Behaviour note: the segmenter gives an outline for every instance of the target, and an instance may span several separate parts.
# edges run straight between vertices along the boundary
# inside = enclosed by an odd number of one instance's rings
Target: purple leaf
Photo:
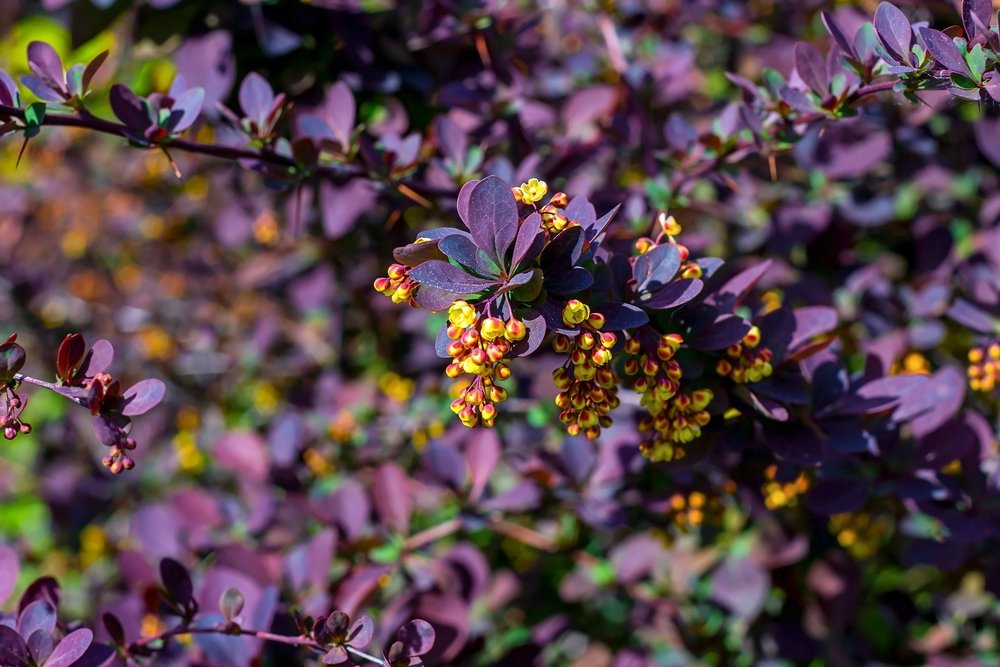
[[[242,81],[238,95],[240,106],[246,116],[259,128],[264,127],[275,99],[274,92],[270,85],[262,76],[255,72],[250,72]]]
[[[733,277],[707,299],[707,303],[713,303],[725,310],[730,310],[740,305],[743,300],[766,273],[771,266],[772,261],[768,260],[742,271]]]
[[[741,618],[752,619],[761,611],[770,588],[770,577],[768,572],[748,558],[739,559],[729,558],[713,574],[711,580],[711,598]]]
[[[474,240],[495,262],[507,269],[506,254],[516,236],[519,221],[517,207],[512,191],[511,186],[497,176],[488,176],[475,185],[469,194],[468,222]]]
[[[57,102],[63,101],[63,97],[54,89],[40,77],[32,75],[21,76],[20,82],[39,98],[44,101]]]
[[[920,403],[928,407],[912,420],[913,435],[919,439],[936,430],[958,413],[964,401],[966,388],[966,377],[953,366],[947,366],[934,373],[930,378],[925,388],[909,393],[892,417],[896,418],[900,411],[906,410],[913,398],[918,398]]]
[[[374,207],[377,201],[377,192],[372,182],[359,178],[342,185],[337,185],[326,180],[321,182],[319,192],[323,230],[328,239],[338,239],[350,232],[359,218]]]
[[[93,641],[93,632],[86,628],[80,628],[65,636],[45,662],[43,667],[69,667],[85,654]]]
[[[28,605],[39,600],[45,600],[54,608],[58,608],[61,597],[61,589],[57,580],[50,576],[44,576],[37,579],[31,583],[21,596],[18,606],[18,614],[22,613]]]
[[[17,631],[23,637],[29,637],[38,630],[42,630],[51,634],[55,630],[56,620],[56,609],[48,600],[40,599],[29,604],[19,613],[17,621]]]
[[[855,512],[864,507],[870,495],[870,485],[866,480],[851,478],[822,479],[809,492],[806,500],[810,511],[827,516],[847,512]]]
[[[352,646],[358,648],[364,648],[370,644],[374,635],[374,624],[371,618],[367,616],[363,616],[355,621],[351,626],[348,632],[348,643]]]
[[[454,293],[443,290],[427,285],[424,285],[419,288],[414,298],[418,305],[427,310],[436,312],[439,311],[447,310],[453,302],[455,297]],[[442,358],[448,357],[448,354],[443,354]]]
[[[321,661],[324,664],[336,665],[346,663],[349,659],[349,655],[346,648],[340,645],[334,645],[322,656]]]
[[[429,622],[419,619],[415,619],[403,626],[399,631],[396,638],[403,643],[409,656],[420,656],[425,654],[433,648],[436,638],[434,629]]]
[[[328,89],[323,109],[324,117],[345,151],[350,147],[350,140],[354,130],[356,109],[355,99],[351,90],[345,82],[338,82]]]
[[[98,339],[92,346],[80,367],[79,371],[79,375],[86,377],[92,377],[107,370],[113,361],[114,357],[114,349],[111,343],[105,339]]]
[[[54,637],[50,632],[43,629],[39,629],[32,633],[27,639],[27,645],[29,653],[35,662],[43,665],[52,653],[55,646]]]
[[[141,133],[152,124],[142,100],[133,92],[122,84],[114,84],[111,88],[109,96],[112,109],[117,118],[133,133]]]
[[[827,94],[829,87],[829,79],[826,61],[816,48],[806,42],[800,42],[795,45],[794,53],[796,70],[803,81],[811,90],[823,96]]]
[[[920,34],[924,43],[934,60],[952,72],[973,78],[958,46],[943,32],[931,28],[921,27]]]
[[[413,279],[421,283],[455,294],[463,295],[481,292],[497,285],[496,281],[490,281],[472,276],[461,269],[441,260],[432,260],[423,263],[413,269],[410,274]]]
[[[764,441],[777,457],[795,464],[805,466],[814,466],[822,460],[823,444],[822,437],[808,427],[802,425],[771,422],[767,422],[763,424]]]
[[[43,82],[56,91],[63,92],[64,88],[65,77],[63,64],[59,56],[51,45],[38,41],[33,41],[28,44],[27,51],[28,64],[32,71],[41,78]]]
[[[412,501],[409,488],[409,479],[401,467],[395,463],[389,462],[379,467],[374,476],[372,491],[373,504],[379,516],[384,523],[395,531],[404,535],[409,532],[410,518],[412,511]]]
[[[20,571],[20,563],[17,554],[12,548],[5,545],[0,545],[0,606],[4,603],[14,591]]]
[[[474,503],[478,501],[499,461],[501,454],[500,442],[495,430],[489,429],[480,429],[475,431],[466,443],[465,454],[471,480],[469,494],[470,501]]]
[[[0,69],[0,105],[15,107],[20,105],[19,92],[16,82],[4,71]]]
[[[22,346],[15,342],[0,343],[0,385],[7,385],[23,366],[26,360],[26,353]]]
[[[456,450],[451,446],[440,441],[434,441],[429,444],[424,453],[424,460],[428,468],[436,478],[447,485],[452,489],[457,491],[463,487],[466,475],[465,464]]]
[[[666,286],[644,299],[640,296],[639,304],[644,308],[658,310],[675,308],[687,303],[699,295],[704,286],[703,281],[696,279],[682,279],[670,283]]]
[[[832,16],[825,11],[821,11],[821,18],[826,28],[840,48],[848,55],[856,59],[858,56],[853,48],[853,44],[841,27]]]
[[[439,240],[438,247],[443,254],[482,276],[492,276],[497,272],[489,266],[490,261],[471,238],[463,234],[453,234]]]
[[[646,324],[649,320],[648,315],[640,308],[631,304],[609,302],[601,305],[596,310],[604,315],[606,319],[603,330],[610,331],[631,330]]]
[[[560,296],[572,294],[586,290],[594,284],[594,277],[589,271],[582,267],[573,267],[562,271],[546,272],[544,280],[544,289],[551,295]]]
[[[971,41],[975,37],[983,31],[978,29],[976,19],[983,27],[988,28],[991,20],[993,5],[992,0],[963,0],[962,5],[962,20],[967,40]]]
[[[878,37],[881,44],[893,59],[902,64],[910,64],[909,55],[912,42],[912,29],[909,21],[903,12],[889,2],[882,2],[877,9],[874,17],[873,24]]]
[[[232,51],[232,35],[226,30],[217,30],[200,36],[186,39],[179,49],[175,57],[179,77],[183,76],[188,85],[200,87],[205,90],[204,106],[213,110],[217,104],[228,96],[235,82],[236,72],[235,61]]]
[[[102,644],[98,644],[92,643],[83,654],[71,667],[110,667],[116,663],[117,657],[116,651],[109,646]]]
[[[105,50],[93,58],[86,66],[82,75],[81,83],[82,83],[83,92],[86,92],[92,80],[109,55],[109,51]]]
[[[354,541],[361,537],[369,525],[371,512],[371,506],[369,496],[364,487],[357,481],[353,479],[348,479],[337,488],[325,501],[324,508],[332,523],[336,525],[348,541]]]
[[[0,625],[0,665],[7,667],[29,667],[31,661],[26,643],[16,631],[5,625]]]
[[[460,190],[457,199],[456,206],[459,217],[465,225],[471,232],[471,222],[469,212],[469,203],[472,191],[480,181],[478,180],[472,180],[465,183]]]
[[[1000,328],[996,319],[970,302],[963,299],[959,299],[947,310],[947,315],[955,321],[977,332],[989,334],[995,334]]]
[[[535,309],[528,309],[520,315],[528,330],[528,337],[514,345],[514,354],[517,356],[526,356],[532,353],[540,347],[545,338],[547,331],[547,324],[544,315]]]
[[[710,323],[702,326],[689,335],[685,336],[685,339],[693,349],[707,351],[723,349],[741,341],[751,327],[743,318],[728,314],[723,314]]]
[[[649,291],[655,291],[668,284],[674,277],[681,264],[680,253],[674,244],[669,243],[657,246],[637,258],[634,268],[634,277],[637,283],[635,290],[638,293]]]
[[[795,309],[793,313],[795,321],[795,328],[792,337],[787,346],[788,350],[794,350],[800,345],[809,341],[815,336],[829,332],[837,326],[838,320],[837,311],[833,308],[825,306],[808,306]]]
[[[239,430],[235,430],[223,434],[214,444],[212,448],[212,456],[219,467],[233,473],[239,477],[257,481],[266,481],[270,473],[270,468],[267,447],[263,439],[255,432]]]
[[[543,243],[540,235],[541,227],[541,217],[537,212],[533,212],[521,223],[516,236],[512,258],[511,266],[516,268],[523,263],[532,261],[541,250]]]
[[[172,601],[182,607],[189,607],[194,604],[193,585],[187,569],[179,562],[171,558],[163,558],[160,563],[160,575],[163,586]]]
[[[465,132],[458,123],[446,116],[440,116],[435,124],[439,146],[443,155],[453,164],[463,165],[468,150],[468,138]]]
[[[166,395],[166,385],[159,379],[152,378],[142,380],[126,390],[123,396],[124,404],[122,414],[128,416],[136,416],[144,414],[160,403]]]
[[[171,132],[178,133],[188,128],[197,120],[203,105],[205,94],[203,88],[197,87],[186,90],[175,100],[171,115],[171,120],[168,126]]]

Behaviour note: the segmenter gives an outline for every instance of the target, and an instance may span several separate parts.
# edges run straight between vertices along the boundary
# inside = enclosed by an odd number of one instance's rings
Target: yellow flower
[[[541,181],[536,178],[531,178],[528,182],[522,183],[519,189],[521,201],[526,204],[532,204],[541,200],[548,193],[548,187],[545,181]]]
[[[564,323],[571,326],[579,324],[589,319],[591,314],[589,306],[573,298],[567,302],[562,312]]]
[[[476,312],[474,308],[464,300],[455,300],[449,309],[448,313],[450,322],[455,325],[462,328],[467,328],[473,325],[476,319]]]

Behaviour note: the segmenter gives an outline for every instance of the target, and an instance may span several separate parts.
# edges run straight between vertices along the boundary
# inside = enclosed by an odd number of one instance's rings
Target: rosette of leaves
[[[21,83],[43,101],[60,103],[76,108],[81,105],[88,92],[90,82],[108,56],[108,51],[103,51],[87,64],[76,64],[66,70],[60,57],[52,46],[44,42],[34,41],[27,44],[27,63],[33,74],[21,77]],[[0,92],[0,102],[4,95]],[[5,105],[9,102],[3,101]]]
[[[105,339],[97,340],[89,350],[82,334],[70,334],[61,343],[57,353],[57,376],[59,383],[58,392],[88,407],[94,417],[92,424],[94,431],[103,444],[110,447],[119,445],[131,428],[131,418],[147,412],[160,403],[165,396],[166,388],[161,380],[153,378],[144,379],[126,389],[106,372],[114,359],[114,347]]]
[[[21,597],[14,613],[9,615],[0,614],[0,665],[7,667],[67,667],[108,664],[115,652],[108,646],[93,643],[93,632],[85,627],[69,631],[57,623],[58,608],[61,600],[61,590],[56,580],[50,577],[43,577],[30,584]],[[0,603],[5,602],[15,586],[20,569],[17,555],[8,547],[0,545]]]
[[[374,624],[371,618],[367,616],[360,617],[352,623],[350,616],[345,612],[337,610],[331,613],[325,618],[317,619],[312,635],[319,644],[328,650],[321,658],[322,664],[342,664],[348,662],[351,658],[351,649],[362,650],[370,644],[374,635]]]
[[[515,353],[523,355],[537,349],[549,329],[566,330],[561,317],[562,308],[568,298],[587,292],[594,284],[594,257],[601,235],[618,208],[598,220],[592,206],[582,198],[567,205],[566,216],[577,223],[554,235],[544,231],[539,213],[527,207],[521,212],[509,185],[497,176],[467,182],[458,195],[457,212],[468,230],[440,229],[421,235],[420,241],[398,249],[394,254],[398,261],[413,268],[409,276],[420,284],[414,299],[428,310],[444,310],[456,299],[465,298],[485,312],[503,318],[516,317],[526,323],[529,332],[526,340],[515,347]],[[632,321],[610,321],[607,328],[628,328]],[[439,354],[444,355],[444,326],[438,338]]]
[[[178,76],[174,80],[167,94],[154,93],[146,97],[140,97],[123,84],[113,84],[110,93],[110,102],[113,112],[124,125],[128,138],[137,145],[145,147],[163,144],[192,125],[200,114],[205,94],[201,87],[186,89],[183,76]]]
[[[424,664],[421,658],[433,649],[436,637],[435,632],[430,623],[420,619],[416,619],[409,622],[398,631],[396,640],[383,655],[386,667],[418,667]]]

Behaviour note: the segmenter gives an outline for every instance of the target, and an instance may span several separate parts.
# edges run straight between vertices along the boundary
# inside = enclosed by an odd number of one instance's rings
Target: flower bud
[[[504,323],[501,319],[494,317],[490,317],[483,320],[480,327],[482,338],[487,341],[492,341],[505,334],[505,327]]]
[[[553,194],[549,201],[549,205],[559,208],[565,208],[568,204],[568,196],[563,192],[558,192]]]
[[[511,318],[505,325],[505,337],[512,342],[516,342],[524,339],[527,334],[525,323],[515,318]]]

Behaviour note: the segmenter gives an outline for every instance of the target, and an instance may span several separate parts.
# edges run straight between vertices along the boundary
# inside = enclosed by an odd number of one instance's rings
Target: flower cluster
[[[507,390],[497,384],[511,377],[511,368],[505,359],[510,355],[512,344],[524,339],[527,333],[526,325],[514,317],[505,322],[500,318],[491,316],[482,318],[473,306],[464,300],[455,300],[448,311],[449,323],[447,334],[451,342],[447,345],[447,353],[453,360],[445,370],[449,378],[457,378],[463,374],[474,375],[473,381],[461,389],[458,396],[451,404],[451,408],[465,426],[473,427],[481,423],[486,428],[493,427],[497,413],[496,405],[507,398]]]
[[[394,263],[389,268],[386,276],[379,277],[374,282],[374,290],[390,298],[397,304],[405,302],[414,307],[418,307],[413,298],[418,283],[410,278],[410,268],[402,264]]]
[[[743,338],[741,342],[730,346],[726,350],[727,358],[719,360],[716,366],[716,371],[719,375],[728,377],[735,382],[741,384],[757,382],[771,375],[773,371],[771,362],[773,357],[772,351],[766,347],[760,347],[761,333],[757,326],[753,326]]]
[[[657,218],[661,233],[660,238],[665,238],[669,244],[675,247],[682,262],[677,274],[680,279],[700,279],[703,275],[703,268],[696,262],[690,260],[690,250],[675,238],[682,232],[682,228],[674,216],[660,213]],[[633,247],[637,255],[645,255],[661,244],[649,237],[642,237],[635,241]]]
[[[1000,342],[993,342],[987,346],[974,348],[969,351],[968,356],[969,365],[967,369],[967,373],[970,388],[974,391],[989,392],[993,391],[997,385],[997,376],[1000,371]]]
[[[12,386],[6,385],[0,393],[0,427],[3,431],[4,438],[11,441],[19,434],[27,434],[31,432],[32,426],[22,419],[21,415],[26,405],[26,401],[16,394]]]
[[[626,343],[625,349],[628,356],[624,368],[626,374],[635,377],[634,388],[641,395],[640,404],[649,413],[640,420],[639,433],[649,434],[639,446],[644,456],[655,461],[667,461],[682,458],[686,455],[681,444],[690,442],[701,435],[701,430],[711,419],[706,409],[714,394],[708,389],[699,389],[687,394],[680,391],[680,381],[683,374],[679,363],[674,357],[683,342],[682,336],[675,334],[660,335],[653,353],[647,352],[639,338],[630,338]]]
[[[565,229],[578,223],[567,216],[564,209],[568,206],[568,196],[562,192],[557,192],[550,198],[548,203],[538,209],[542,220],[542,228],[551,235],[557,234]],[[548,187],[545,181],[539,181],[535,177],[517,187],[512,189],[515,199],[523,204],[536,205],[548,192]]]
[[[795,478],[789,481],[779,477],[777,465],[771,464],[765,471],[766,482],[762,485],[761,490],[765,505],[770,511],[783,507],[793,507],[797,505],[800,496],[808,491],[810,487],[810,481],[804,472],[800,472]]]
[[[600,332],[605,323],[605,317],[599,313],[592,313],[589,307],[578,300],[572,299],[564,307],[562,315],[564,324],[582,329],[576,337],[559,334],[553,339],[553,348],[558,353],[568,355],[565,363],[553,372],[553,380],[559,392],[555,399],[556,405],[561,409],[560,420],[570,435],[584,435],[592,440],[599,437],[602,429],[612,425],[610,414],[620,403],[617,394],[618,379],[611,366],[613,349],[617,342],[617,337],[613,332]]]

